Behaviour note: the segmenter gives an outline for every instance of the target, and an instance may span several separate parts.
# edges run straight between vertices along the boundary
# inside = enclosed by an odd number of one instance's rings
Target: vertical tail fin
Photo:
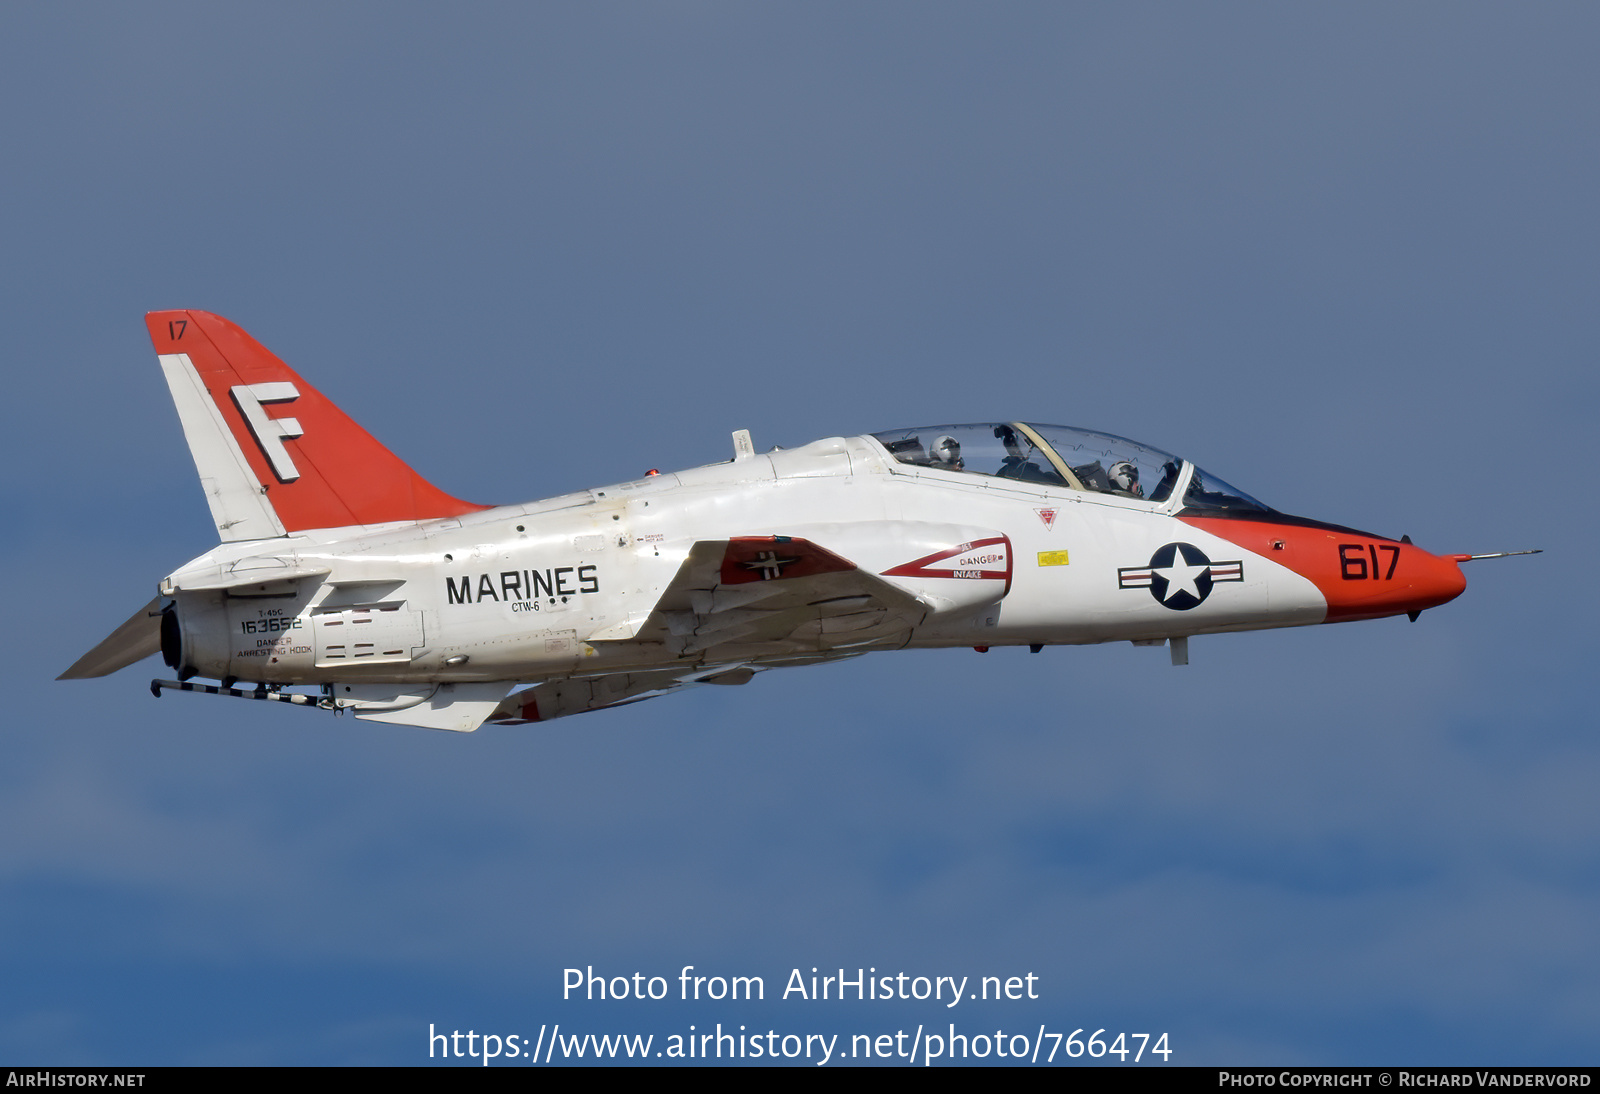
[[[149,312],[147,326],[177,408],[219,535],[224,541],[265,538],[311,528],[338,527],[456,516],[487,508],[449,496],[426,481],[243,330],[226,319],[200,310]]]

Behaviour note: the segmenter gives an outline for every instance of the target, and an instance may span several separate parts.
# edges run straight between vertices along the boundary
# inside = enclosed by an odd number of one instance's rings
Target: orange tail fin
[[[245,331],[228,320],[201,310],[149,312],[145,320],[174,398],[219,531],[224,540],[264,538],[305,529],[365,525],[456,516],[488,508],[452,497],[427,482]]]

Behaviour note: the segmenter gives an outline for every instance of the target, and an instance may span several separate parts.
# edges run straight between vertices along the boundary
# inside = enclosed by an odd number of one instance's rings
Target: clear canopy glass
[[[1269,507],[1210,473],[1196,468],[1184,497],[1184,507],[1188,509],[1273,512]]]
[[[930,426],[871,434],[902,464],[1035,483],[1155,503],[1166,502],[1180,479],[1185,462],[1170,453],[1110,434],[1058,425],[1011,422]],[[1183,497],[1184,508],[1271,511],[1266,505],[1196,467]]]

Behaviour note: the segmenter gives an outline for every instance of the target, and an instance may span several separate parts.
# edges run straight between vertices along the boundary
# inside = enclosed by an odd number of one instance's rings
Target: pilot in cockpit
[[[1131,497],[1143,498],[1143,492],[1139,482],[1139,472],[1137,466],[1129,461],[1123,460],[1113,464],[1109,470],[1108,475],[1113,490]]]
[[[963,470],[964,464],[961,455],[961,445],[951,435],[941,435],[934,442],[929,451],[930,466],[953,470]]]
[[[1037,465],[1030,464],[1015,431],[1010,425],[1002,424],[994,427],[994,436],[1002,441],[1007,454],[1002,461],[996,476],[1004,478],[1029,478],[1027,470],[1038,471]]]

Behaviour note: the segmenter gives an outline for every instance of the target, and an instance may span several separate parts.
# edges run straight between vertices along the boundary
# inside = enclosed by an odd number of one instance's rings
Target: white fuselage
[[[178,604],[188,667],[201,675],[273,683],[531,681],[892,648],[1151,641],[1200,633],[1319,623],[1328,606],[1315,584],[1283,565],[1175,519],[1182,483],[1165,504],[896,462],[871,437],[841,438],[540,501],[427,522],[311,531],[276,539],[226,543],[175,572],[161,586]],[[909,630],[822,633],[731,647],[676,639],[650,619],[696,542],[750,536],[807,537],[917,598],[925,613]],[[1178,540],[1204,550],[1221,585],[1191,610],[1174,611],[1149,593],[1148,567],[1157,550]],[[937,573],[885,574],[940,549],[951,556]],[[989,542],[964,558],[957,547]],[[242,587],[238,579],[256,572],[262,580]]]

